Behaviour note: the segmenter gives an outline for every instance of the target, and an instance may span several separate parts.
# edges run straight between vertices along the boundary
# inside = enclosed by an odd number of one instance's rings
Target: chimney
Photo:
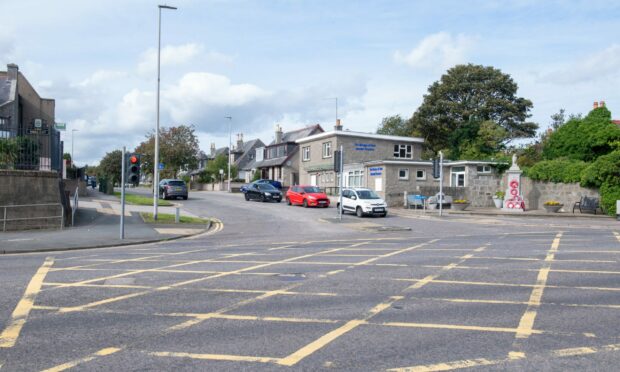
[[[212,142],[210,146],[210,155],[213,159],[215,156],[216,152],[216,148],[215,143]]]
[[[282,130],[281,126],[278,124],[276,124],[275,139],[275,143],[278,144],[282,142],[283,133]]]
[[[337,119],[336,122],[335,128],[334,126],[335,131],[342,131],[343,128],[341,124],[341,120],[339,119]]]
[[[8,80],[17,80],[18,73],[19,67],[18,69],[18,65],[12,63],[7,65],[7,74]]]
[[[593,104],[593,109],[597,109],[599,104],[597,104],[599,103],[595,101]]]
[[[237,136],[237,151],[242,151],[243,147],[243,135],[242,133],[238,133]]]
[[[605,101],[600,101],[599,103],[599,107],[602,108],[606,107],[605,106]]]

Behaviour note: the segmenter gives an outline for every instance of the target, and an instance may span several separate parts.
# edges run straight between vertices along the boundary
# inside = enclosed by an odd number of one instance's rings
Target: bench
[[[572,213],[578,208],[581,214],[585,211],[594,212],[595,215],[598,208],[603,212],[602,207],[600,207],[598,198],[594,197],[583,196],[579,201],[574,204]]]
[[[430,208],[430,209],[434,209],[438,208],[440,199],[443,207],[450,207],[453,202],[453,200],[452,196],[446,196],[444,193],[441,198],[439,193],[435,195],[430,197],[429,196],[427,203]]]
[[[408,195],[407,200],[407,208],[409,209],[413,208],[416,209],[419,207],[424,208],[425,206],[425,201],[427,198],[426,196],[414,194],[415,195]]]

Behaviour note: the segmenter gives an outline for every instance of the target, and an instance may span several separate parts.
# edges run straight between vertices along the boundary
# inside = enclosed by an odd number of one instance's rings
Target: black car
[[[188,192],[187,187],[184,181],[179,179],[163,179],[159,184],[159,194],[161,199],[176,198],[181,197],[185,200],[189,199],[188,198]]]
[[[262,202],[275,200],[273,201],[281,202],[282,198],[282,193],[275,187],[270,184],[253,183],[255,184],[251,184],[245,193],[245,199],[249,201],[253,199],[263,201]]]
[[[273,180],[265,179],[260,179],[247,184],[245,184],[240,187],[240,191],[243,193],[247,192],[247,191],[252,184],[270,184],[280,190],[282,189],[282,185],[281,182]]]

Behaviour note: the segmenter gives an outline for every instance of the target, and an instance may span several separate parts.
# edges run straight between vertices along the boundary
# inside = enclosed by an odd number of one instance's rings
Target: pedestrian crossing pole
[[[440,186],[439,195],[439,216],[442,216],[443,208],[444,197],[443,194],[443,155],[442,151],[439,151],[440,158],[439,163]]]
[[[339,189],[340,190],[339,197],[339,219],[342,220],[343,208],[343,194],[342,196],[343,190],[343,161],[344,155],[343,151],[343,147],[341,144],[340,148],[339,165],[340,176]]]
[[[121,202],[120,225],[120,239],[123,240],[124,238],[124,222],[125,200],[125,184],[126,162],[125,158],[126,154],[126,148],[124,145],[122,150],[121,169]]]

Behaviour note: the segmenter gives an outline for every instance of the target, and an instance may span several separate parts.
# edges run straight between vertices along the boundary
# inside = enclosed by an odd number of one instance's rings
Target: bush
[[[612,216],[616,214],[616,201],[620,199],[620,185],[616,184],[614,185],[606,182],[601,186],[600,190],[601,200],[600,204],[606,214]]]
[[[583,172],[589,164],[579,160],[557,159],[538,162],[530,168],[524,171],[525,175],[534,180],[568,183],[572,183],[581,181]]]
[[[620,185],[620,150],[617,150],[606,155],[600,157],[594,162],[586,168],[582,174],[581,181],[581,185],[587,187],[600,187],[606,183],[609,185]]]

